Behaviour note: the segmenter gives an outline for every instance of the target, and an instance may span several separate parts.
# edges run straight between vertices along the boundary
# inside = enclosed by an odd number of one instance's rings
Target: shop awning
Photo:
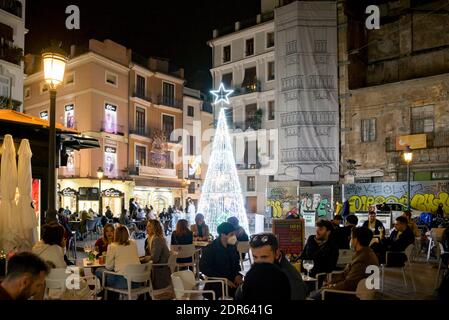
[[[155,179],[157,178],[151,179],[142,179],[136,178],[135,181],[135,186],[138,187],[150,187],[171,188],[177,188],[179,189],[184,188],[183,183],[183,181],[175,180],[169,180]]]
[[[34,126],[39,126],[49,128],[49,121],[45,120],[26,114],[12,110],[0,110],[0,121],[11,122],[13,123]],[[56,130],[61,133],[72,133],[79,134],[76,130],[68,128],[59,123],[56,123]]]
[[[100,146],[99,141],[95,138],[85,136],[81,135],[68,135],[64,134],[63,136],[62,134],[62,144],[64,148],[76,150],[78,151],[82,149],[95,148],[100,148]]]

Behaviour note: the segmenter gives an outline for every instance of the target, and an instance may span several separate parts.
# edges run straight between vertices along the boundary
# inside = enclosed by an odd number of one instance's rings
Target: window
[[[413,107],[411,111],[411,128],[412,134],[431,133],[434,131],[434,105],[428,105],[421,107]]]
[[[49,90],[48,84],[46,82],[42,82],[40,86],[40,94],[44,94],[45,93]]]
[[[163,99],[162,104],[170,106],[174,106],[175,88],[174,84],[169,83],[167,82],[163,82]]]
[[[269,140],[268,143],[268,155],[270,160],[274,160],[274,142],[273,140]]]
[[[225,88],[229,88],[232,87],[233,74],[231,73],[227,73],[222,75],[222,82]]]
[[[195,192],[195,182],[191,182],[189,185],[188,189],[188,193],[190,194],[194,194]]]
[[[270,175],[269,178],[269,182],[274,182],[275,181],[274,176],[275,175]]]
[[[162,120],[162,130],[168,141],[170,140],[170,136],[174,129],[174,117],[169,115],[165,115],[164,113]]]
[[[189,143],[188,147],[189,153],[187,154],[192,156],[195,155],[195,137],[193,136],[189,136],[189,140],[188,143]]]
[[[108,71],[106,71],[105,78],[105,82],[110,85],[117,87],[118,77],[117,75]]]
[[[362,120],[362,138],[361,136],[362,142],[368,142],[375,141],[376,139],[376,121],[375,117],[370,119],[366,119]]]
[[[0,96],[5,97],[10,97],[10,79],[4,76],[0,76]]]
[[[246,209],[247,213],[257,213],[257,197],[253,196],[249,197],[246,197]]]
[[[39,113],[39,117],[44,120],[48,120],[48,111],[44,110],[46,111],[42,111]]]
[[[247,39],[246,42],[245,49],[246,47],[245,56],[250,56],[254,54],[254,38],[250,38],[252,39]]]
[[[251,127],[253,128],[251,129],[259,129],[257,128],[256,128],[255,117],[255,116],[257,109],[257,104],[253,103],[255,104],[250,104],[245,106],[245,116],[246,128]]]
[[[274,61],[271,61],[267,63],[267,81],[271,81],[275,79],[275,65]]]
[[[228,128],[232,128],[233,126],[233,109],[231,108],[225,108],[225,114],[227,121]]]
[[[194,107],[192,106],[188,106],[187,115],[190,117],[194,117]]]
[[[145,77],[138,75],[137,74],[136,81],[136,96],[140,98],[145,98]]]
[[[321,53],[326,53],[327,51],[327,41],[325,40],[315,40],[314,43],[314,52]]]
[[[231,60],[231,46],[229,45],[223,47],[223,62],[230,62]]]
[[[252,67],[250,68],[246,68],[245,71],[245,75],[242,83],[242,87],[246,89],[247,91],[252,92],[256,91],[257,87],[257,72],[256,67]]]
[[[24,95],[25,99],[27,99],[31,98],[31,89],[32,88],[28,87],[24,89]]]
[[[135,130],[137,134],[141,135],[145,135],[145,109],[140,107],[136,107],[136,123]]]
[[[65,85],[70,85],[75,83],[75,75],[72,71],[71,73],[68,73],[65,78]]]
[[[268,120],[275,120],[275,101],[273,100],[269,101],[268,102]]]
[[[146,147],[144,146],[136,145],[136,166],[145,166],[146,164]]]
[[[445,180],[449,179],[449,171],[445,172],[432,172],[432,180]]]
[[[274,32],[269,32],[267,33],[266,44],[266,48],[270,48],[274,46]]]
[[[255,191],[255,176],[248,176],[247,179],[247,191]]]

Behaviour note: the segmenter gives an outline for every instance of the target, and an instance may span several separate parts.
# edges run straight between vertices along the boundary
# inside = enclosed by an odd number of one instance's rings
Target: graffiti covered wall
[[[333,200],[333,193],[332,186],[315,186],[313,187],[300,187],[300,205],[301,215],[305,211],[315,211],[317,218],[332,218]]]
[[[297,212],[297,198],[298,200],[297,191],[297,187],[296,183],[287,183],[280,183],[267,188],[267,194],[266,213],[269,218],[285,218],[291,212]]]
[[[407,182],[386,182],[384,183],[350,184],[344,186],[343,197],[343,201],[348,200],[350,207],[350,212],[361,211],[367,211],[369,205],[387,202],[399,202],[405,204],[407,203]],[[439,204],[442,203],[445,212],[449,212],[449,181],[435,181],[417,182],[411,181],[411,208],[428,212],[435,212]]]

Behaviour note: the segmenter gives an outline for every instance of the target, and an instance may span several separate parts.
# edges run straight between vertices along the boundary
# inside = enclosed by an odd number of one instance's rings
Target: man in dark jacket
[[[372,249],[375,251],[379,258],[379,263],[387,263],[387,266],[397,267],[402,266],[407,259],[407,257],[402,253],[409,245],[414,243],[415,239],[414,234],[408,226],[408,222],[406,218],[402,216],[396,217],[395,227],[388,238],[383,237],[380,242],[379,246],[372,245]],[[388,254],[388,261],[386,261],[386,251],[393,252]]]
[[[345,226],[343,227],[337,228],[334,230],[336,231],[331,234],[331,239],[329,240],[335,244],[338,248],[339,249],[350,249],[350,241],[352,229],[357,226],[358,222],[358,217],[355,215],[351,214],[346,217]]]
[[[376,208],[374,205],[370,205],[368,211],[368,220],[363,223],[363,227],[365,227],[371,230],[375,236],[380,236],[380,235],[384,230],[384,228],[383,223],[376,218]]]
[[[333,241],[329,241],[330,236],[333,229],[331,222],[327,220],[319,220],[316,224],[316,235],[311,235],[308,239],[303,251],[300,256],[300,260],[314,260],[314,266],[309,275],[313,277],[318,273],[330,273],[335,269],[339,253],[338,248]]]
[[[240,264],[239,255],[236,246],[237,241],[234,226],[228,222],[224,222],[217,227],[218,237],[203,250],[199,266],[201,272],[208,277],[218,277],[228,279],[228,290],[230,296],[234,297],[236,288],[242,283],[242,277],[239,273],[240,269]],[[217,299],[222,296],[221,285],[214,283],[208,283],[203,290],[214,290]],[[210,295],[205,294],[205,297],[210,298]]]
[[[287,277],[290,284],[291,291],[291,296],[290,300],[304,300],[306,296],[306,288],[301,275],[298,271],[285,257],[279,249],[279,244],[275,235],[270,233],[261,233],[261,234],[252,235],[250,243],[251,251],[253,258],[254,264],[263,263],[269,263],[277,265],[284,273]]]

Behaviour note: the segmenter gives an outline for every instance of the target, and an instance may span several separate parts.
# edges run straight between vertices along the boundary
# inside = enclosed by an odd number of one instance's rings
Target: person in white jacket
[[[32,252],[37,255],[45,261],[50,264],[51,268],[66,268],[67,266],[66,262],[64,258],[64,249],[62,249],[66,247],[66,241],[64,237],[64,227],[56,223],[50,223],[52,224],[47,224],[42,227],[42,240],[38,241],[33,248]]]
[[[107,270],[121,274],[127,265],[133,265],[140,264],[140,259],[139,259],[137,246],[134,241],[129,239],[129,232],[127,226],[121,225],[115,229],[114,238],[114,242],[108,245],[105,268],[100,268],[96,270],[95,275],[102,281],[103,272]],[[106,279],[106,286],[121,289],[127,289],[127,280],[121,275],[117,275],[107,274]]]

